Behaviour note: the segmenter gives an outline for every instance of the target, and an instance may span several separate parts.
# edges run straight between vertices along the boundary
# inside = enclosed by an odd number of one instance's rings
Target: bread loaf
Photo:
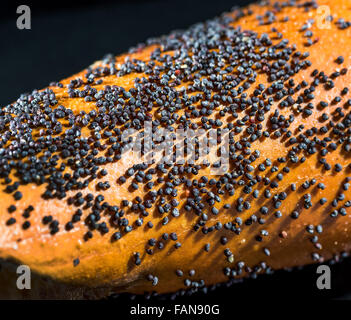
[[[195,290],[213,284],[281,269],[326,261],[347,254],[351,247],[350,215],[351,147],[351,96],[349,92],[351,56],[351,1],[337,0],[302,1],[266,1],[224,14],[220,17],[142,44],[117,57],[107,56],[80,73],[20,98],[0,111],[0,175],[1,179],[0,226],[0,298],[97,298],[118,292],[142,293],[149,292],[165,293],[184,289]],[[161,153],[150,161],[144,159],[151,151],[145,147],[147,122],[154,131],[152,148],[164,142],[156,129],[166,129],[170,132],[197,130],[215,133],[218,145],[209,148],[228,165],[218,165],[218,161],[189,161],[189,153],[184,153],[184,161],[172,161]],[[32,272],[31,290],[19,290],[16,285],[18,265],[27,265]],[[129,149],[141,141],[142,153]]]

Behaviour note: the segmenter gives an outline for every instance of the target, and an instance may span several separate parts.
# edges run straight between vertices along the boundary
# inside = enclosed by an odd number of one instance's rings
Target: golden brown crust
[[[189,192],[185,186],[179,187],[177,199],[180,203],[180,216],[163,226],[156,206],[148,210],[149,216],[144,218],[144,224],[116,241],[111,241],[111,236],[115,231],[112,227],[107,234],[100,235],[97,231],[92,239],[84,241],[87,230],[84,219],[76,223],[73,230],[66,231],[63,226],[70,221],[77,207],[68,203],[67,199],[76,195],[77,191],[68,191],[65,199],[42,199],[47,185],[20,185],[18,189],[24,195],[20,201],[14,201],[13,195],[1,190],[0,217],[0,257],[5,260],[28,265],[40,277],[53,279],[54,288],[60,284],[77,287],[77,293],[97,287],[105,294],[109,291],[141,293],[154,290],[161,293],[183,289],[186,277],[194,281],[205,280],[206,285],[227,281],[228,277],[223,272],[223,268],[233,266],[242,260],[250,269],[244,270],[240,276],[245,276],[263,261],[273,269],[304,265],[323,259],[328,260],[341,253],[351,250],[350,207],[345,207],[346,215],[333,218],[329,214],[351,198],[350,190],[343,190],[343,185],[351,173],[349,167],[351,156],[340,147],[324,156],[333,169],[326,171],[319,162],[320,154],[306,155],[305,163],[289,164],[290,173],[283,172],[284,164],[277,161],[278,157],[285,157],[291,148],[286,137],[260,138],[251,144],[251,150],[259,150],[261,154],[255,165],[254,174],[261,174],[256,166],[268,158],[279,168],[278,172],[269,173],[270,167],[265,170],[263,176],[270,177],[272,182],[279,172],[285,174],[277,188],[270,189],[273,195],[286,191],[287,197],[280,208],[282,218],[275,218],[272,200],[264,197],[266,187],[262,181],[255,188],[261,191],[257,200],[238,187],[234,196],[223,196],[223,201],[216,205],[220,212],[217,216],[209,214],[208,226],[229,222],[239,216],[244,222],[253,214],[266,220],[265,224],[242,225],[240,236],[225,229],[205,235],[200,231],[194,232],[193,228],[199,218],[195,214],[186,212],[183,207]],[[311,74],[314,68],[328,75],[351,65],[349,53],[351,46],[350,29],[342,30],[336,24],[337,19],[351,20],[350,2],[341,0],[319,0],[318,5],[327,5],[333,18],[329,29],[320,29],[320,12],[313,8],[293,6],[277,10],[270,6],[253,5],[243,11],[252,10],[252,14],[243,17],[232,23],[233,27],[240,26],[242,30],[252,30],[260,35],[266,32],[276,44],[282,40],[274,37],[277,33],[271,30],[273,26],[293,45],[303,53],[308,51],[311,66],[301,70],[292,77],[296,85],[305,80],[310,86],[314,78]],[[339,92],[351,82],[351,72],[333,79],[335,86],[327,91],[323,83],[315,87],[313,103],[315,107],[310,117],[291,110],[297,106],[279,109],[280,99],[272,104],[270,115],[278,108],[281,115],[288,117],[294,112],[295,118],[289,128],[295,137],[299,135],[298,126],[304,125],[304,131],[313,127],[320,128],[325,124],[320,121],[323,112],[332,117],[339,106],[347,116],[351,108],[345,104],[349,97]],[[132,155],[126,154],[121,160],[103,165],[109,174],[97,181],[107,181],[111,184],[109,190],[97,191],[95,182],[82,190],[83,196],[90,192],[103,194],[106,202],[120,206],[122,200],[134,201],[137,196],[144,198],[146,191],[142,186],[138,190],[130,191],[131,178],[121,185],[117,180],[135,161]],[[56,95],[59,105],[63,105],[77,114],[81,111],[88,112],[96,108],[95,102],[87,102],[82,98],[70,98],[66,87],[71,80],[85,77],[85,71],[61,81],[64,87],[50,87]],[[135,78],[149,75],[138,73],[121,76],[112,75],[104,77],[101,85],[91,85],[99,90],[108,85],[116,85],[128,90],[133,87]],[[173,248],[174,241],[164,241],[165,247],[151,255],[146,253],[147,241],[152,238],[160,240],[163,233],[176,233],[182,248]],[[19,297],[23,294],[9,284],[9,273],[0,273],[0,288],[8,288],[0,293],[1,297]],[[151,52],[158,46],[154,45],[140,50],[136,53],[117,57],[117,63],[123,63],[126,57],[149,61]],[[43,216],[51,215],[59,220],[61,227],[58,233],[51,236],[49,226],[42,223]],[[274,24],[260,24],[257,15],[264,15],[269,8],[276,17]],[[313,31],[312,46],[304,46],[309,39],[301,29],[310,19],[316,20],[308,30]],[[21,215],[29,205],[35,206],[28,219],[32,226],[24,231],[21,225],[26,221]],[[235,209],[239,197],[250,202],[251,208],[240,213]],[[311,234],[305,230],[310,225],[323,227],[322,234]],[[258,74],[255,84],[269,85],[266,74]],[[307,193],[312,195],[312,208],[305,209],[303,197]],[[226,261],[223,252],[224,248],[229,248],[235,259],[233,263]],[[149,274],[158,276],[158,286],[153,286],[147,278]],[[334,208],[331,204],[341,192],[345,198]],[[132,224],[139,216],[127,210],[126,216]],[[316,178],[316,184],[305,190],[301,184]],[[134,252],[141,253],[142,265],[135,265]],[[35,292],[28,294],[36,297],[52,294],[41,289],[41,293]],[[329,106],[322,110],[317,108],[320,101],[328,102]],[[270,213],[265,216],[260,213],[261,206],[267,206]],[[262,230],[268,231],[268,237],[262,236],[262,241],[256,241]],[[176,277],[175,269],[183,269],[184,277]],[[8,214],[10,204],[15,204],[17,208],[14,213]],[[8,227],[7,222],[11,216],[18,222]],[[334,61],[340,55],[346,60],[340,65]],[[300,214],[297,220],[290,217],[294,210]],[[310,240],[317,235],[320,248]],[[225,236],[230,241],[222,246],[220,239]],[[337,95],[341,97],[341,103],[331,103]],[[270,125],[268,115],[262,123],[264,127]],[[334,170],[335,163],[343,167],[339,173]],[[232,203],[230,210],[222,209],[225,203]],[[203,247],[208,243],[212,246],[208,254]],[[147,221],[152,221],[155,226],[151,229],[146,226]],[[326,135],[317,133],[319,139],[331,135],[329,130]],[[187,276],[190,269],[197,271],[193,277]],[[250,95],[257,86],[253,85],[246,92]],[[324,190],[317,188],[318,182],[327,186]],[[291,191],[291,183],[297,184],[297,191]],[[327,202],[324,206],[318,202],[322,198],[326,198]],[[224,121],[234,123],[235,119],[229,116]],[[88,130],[82,130],[86,138],[92,133]],[[72,261],[78,258],[80,262],[76,267]],[[83,293],[69,296],[83,298]],[[207,173],[202,169],[197,178]],[[98,62],[91,67],[101,66],[103,62]],[[103,221],[108,221],[108,217],[103,217]],[[67,297],[65,293],[57,297]],[[336,117],[335,124],[341,120]],[[89,212],[84,211],[83,218]]]

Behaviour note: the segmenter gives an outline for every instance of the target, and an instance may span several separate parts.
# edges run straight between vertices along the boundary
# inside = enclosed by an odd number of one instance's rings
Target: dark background
[[[1,38],[0,52],[1,72],[0,83],[0,105],[5,105],[11,103],[22,93],[46,87],[51,81],[58,81],[81,70],[108,53],[118,54],[127,51],[129,47],[144,41],[148,38],[165,34],[175,29],[185,28],[192,24],[206,20],[229,10],[235,5],[241,5],[253,1],[237,0],[214,1],[208,0],[157,0],[145,1],[139,0],[107,1],[77,1],[73,0],[47,1],[42,2],[27,0],[23,1],[1,1],[0,10],[0,34]],[[32,17],[32,30],[19,30],[16,26],[16,21],[19,16],[16,12],[17,7],[22,4],[28,5],[31,9]]]
[[[118,54],[126,51],[130,47],[151,37],[165,34],[174,29],[181,29],[193,24],[213,17],[231,9],[234,5],[241,5],[253,1],[235,0],[218,1],[202,0],[181,0],[175,1],[159,0],[143,1],[139,0],[121,1],[76,1],[59,0],[50,5],[49,1],[42,2],[22,1],[1,2],[0,23],[1,48],[0,53],[0,105],[5,105],[14,101],[21,93],[45,87],[52,81],[57,81],[81,70],[108,53]],[[347,260],[332,267],[332,290],[319,291],[316,287],[316,266],[311,266],[299,271],[287,272],[282,271],[270,276],[261,276],[255,280],[247,280],[229,288],[223,287],[215,290],[206,295],[198,294],[177,298],[178,303],[224,303],[224,309],[228,309],[239,300],[254,301],[258,299],[274,301],[281,298],[291,300],[322,298],[326,299],[347,297],[351,290],[351,261]],[[32,30],[17,30],[16,25],[17,16],[16,9],[19,4],[29,5],[32,12]],[[118,300],[127,304],[131,303],[130,297],[124,295]],[[159,298],[153,298],[150,303],[165,303]],[[134,302],[146,302],[145,297],[137,297]],[[169,297],[161,297],[169,302]]]

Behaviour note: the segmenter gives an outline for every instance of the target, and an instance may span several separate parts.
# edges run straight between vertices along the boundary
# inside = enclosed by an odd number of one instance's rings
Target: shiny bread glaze
[[[351,102],[347,87],[350,82],[350,41],[351,1],[285,1],[257,4],[228,13],[204,25],[196,25],[184,33],[173,33],[168,37],[151,40],[116,58],[108,56],[87,69],[48,88],[24,97],[2,110],[1,130],[2,144],[1,154],[0,253],[3,269],[0,275],[1,297],[24,298],[48,297],[63,298],[99,297],[114,292],[144,293],[152,291],[162,293],[185,289],[196,291],[205,286],[279,269],[336,259],[347,254],[351,245],[349,226],[350,220],[350,118]],[[191,114],[190,104],[199,110],[214,101],[213,112],[207,117],[223,121],[218,127],[225,128],[229,123],[233,124],[234,156],[230,163],[233,174],[229,181],[223,176],[219,184],[200,186],[202,176],[218,181],[221,177],[209,175],[208,168],[168,176],[173,167],[151,173],[152,189],[166,192],[167,182],[187,178],[171,188],[177,190],[177,195],[156,195],[148,209],[144,201],[152,199],[145,176],[134,190],[136,172],[127,172],[139,161],[130,153],[115,157],[118,153],[113,150],[111,162],[91,159],[107,156],[114,142],[108,142],[110,135],[119,139],[126,125],[135,119],[162,119],[174,127],[179,126],[181,116],[188,112],[190,123],[201,124],[201,115]],[[19,291],[15,286],[16,273],[7,265],[26,264],[34,273],[31,292]],[[44,164],[28,165],[28,155],[14,154],[18,150],[28,152],[28,135],[38,144],[32,156],[54,158]],[[172,216],[172,210],[160,214],[160,207],[170,203],[176,199],[179,217]],[[207,78],[213,84],[195,85],[194,76],[201,71],[201,79]],[[202,93],[201,99],[190,103],[184,95],[183,86],[189,95]],[[28,123],[25,113],[33,115],[29,128],[16,126],[15,117],[21,124]],[[121,108],[128,114],[119,122],[112,115]],[[79,177],[73,181],[63,174],[75,172]],[[58,173],[62,163],[66,164],[61,176],[54,175],[52,168]],[[238,91],[222,93],[224,84]],[[219,68],[224,71],[231,63],[233,67],[218,78]],[[80,208],[78,221],[67,225]],[[94,209],[97,216],[95,225],[89,220]],[[219,94],[219,98],[207,98],[207,92]],[[99,138],[93,131],[94,120],[98,125]],[[80,129],[80,137],[72,129],[73,122]],[[148,172],[155,164],[135,171]],[[59,180],[66,187],[57,192]],[[155,65],[167,67],[155,73]],[[91,170],[79,176],[81,167]],[[80,202],[92,193],[93,200]],[[137,225],[137,218],[143,218],[142,226]],[[163,75],[168,73],[169,78],[161,82]],[[177,104],[173,109],[164,102]],[[88,120],[85,115],[95,111]],[[201,189],[207,190],[198,198]],[[44,122],[34,122],[42,117]],[[89,178],[89,186],[83,184]],[[151,92],[161,90],[158,95]]]

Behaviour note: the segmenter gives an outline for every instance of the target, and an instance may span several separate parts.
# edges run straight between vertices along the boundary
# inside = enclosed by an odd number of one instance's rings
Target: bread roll
[[[0,205],[0,298],[97,298],[120,292],[140,294],[147,292],[165,293],[185,289],[196,291],[205,286],[286,268],[321,262],[347,255],[351,245],[350,219],[351,99],[348,86],[351,81],[350,1],[340,0],[319,0],[315,1],[267,1],[230,12],[203,24],[194,25],[186,31],[151,40],[118,57],[108,56],[81,72],[46,88],[21,97],[0,111],[1,146],[0,153],[1,200]],[[218,143],[226,134],[228,151],[229,166],[220,174],[212,170],[217,163],[189,163],[185,155],[185,163],[164,163],[162,156],[149,164],[128,148],[136,138],[123,135],[130,129],[146,135],[144,124],[151,121],[154,129],[191,130],[203,129],[218,133]],[[31,269],[31,290],[18,290],[16,267],[24,264]],[[210,148],[219,157],[219,146]],[[160,144],[156,130],[154,145]]]

